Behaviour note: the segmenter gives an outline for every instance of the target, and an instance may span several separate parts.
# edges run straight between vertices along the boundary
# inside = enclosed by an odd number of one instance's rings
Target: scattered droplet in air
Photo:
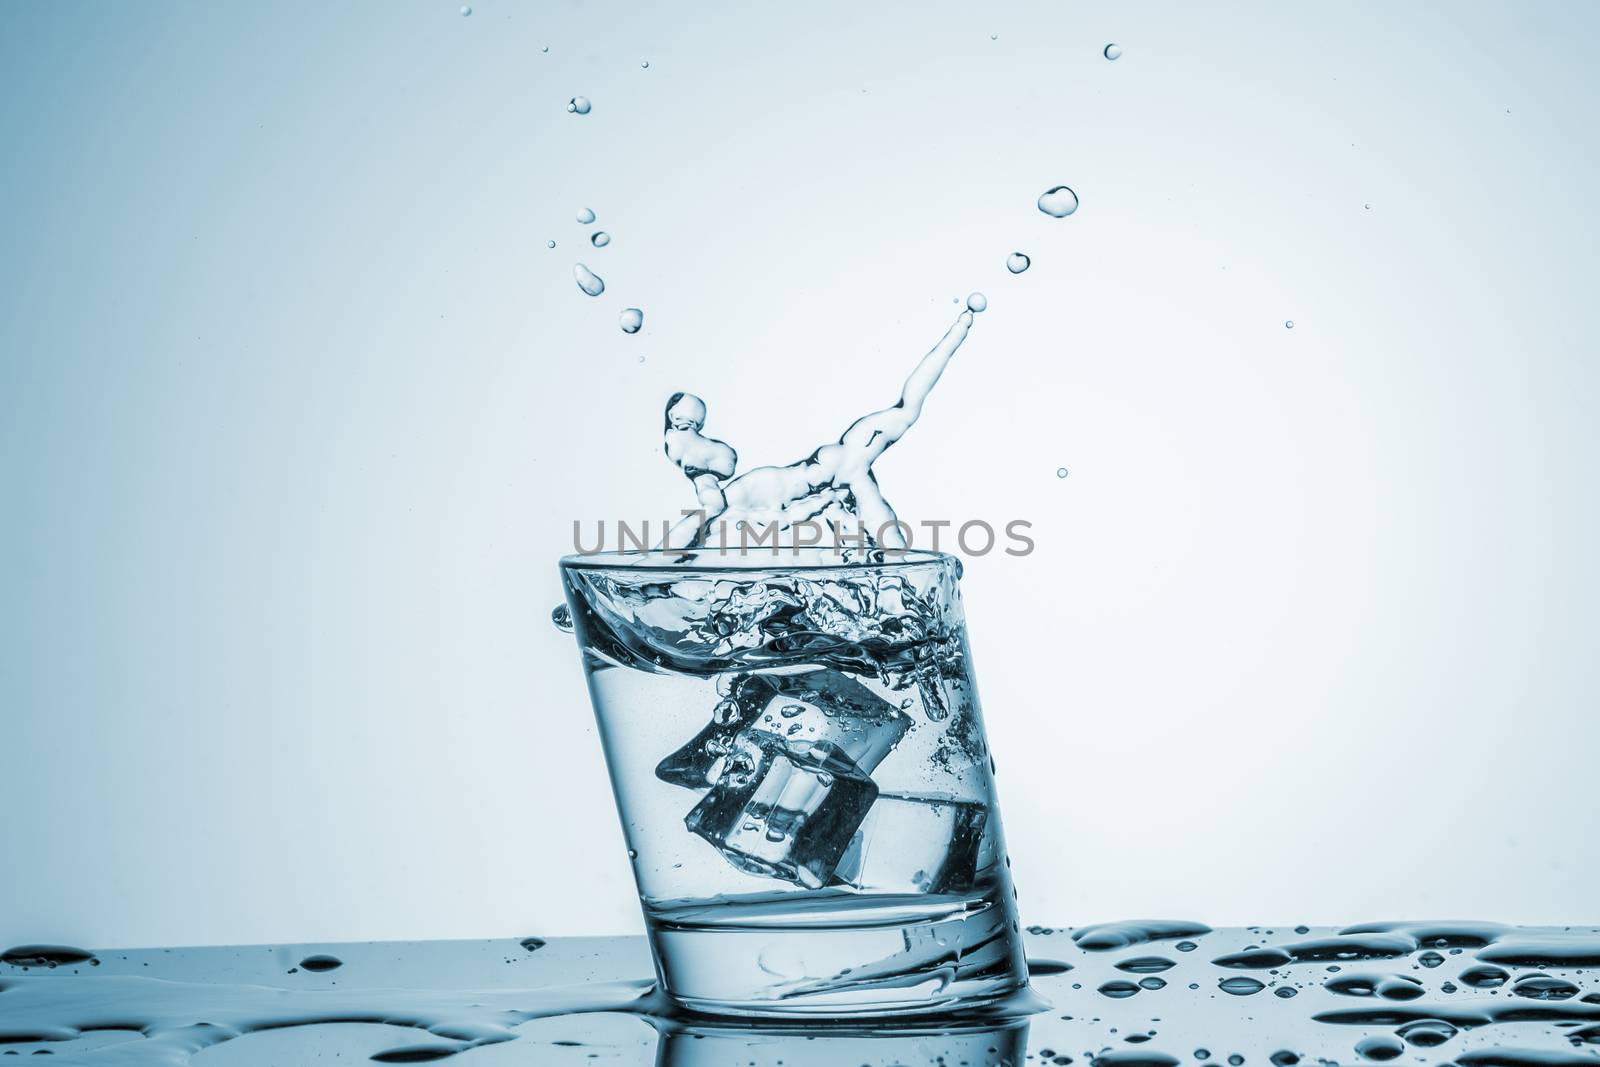
[[[589,99],[583,96],[575,96],[569,100],[567,107],[568,112],[583,115],[590,113],[592,105]]]
[[[460,9],[460,15],[464,17],[470,16],[472,13],[472,7],[463,4]]]
[[[1294,324],[1293,320],[1286,320],[1285,324],[1285,328],[1290,329],[1294,329]]]
[[[570,633],[573,629],[573,623],[569,606],[563,603],[551,610],[551,622],[560,630]]]
[[[578,222],[585,225],[593,223],[597,217],[591,208],[583,207],[578,213],[576,217]]]
[[[547,243],[547,248],[553,249],[557,247],[557,243],[553,240],[549,240]]]
[[[1118,59],[1122,54],[1122,49],[1118,44],[1112,43],[1108,43],[1103,50],[1103,55],[1107,60],[1114,61]]]
[[[1067,468],[1063,467],[1058,469],[1056,473],[1058,478],[1067,478],[1069,473]]]
[[[550,49],[548,45],[542,47],[542,53],[549,53]]]
[[[1071,188],[1063,185],[1050,188],[1039,197],[1037,203],[1040,211],[1054,218],[1061,218],[1073,214],[1079,206],[1078,197]]]
[[[596,297],[603,293],[605,286],[603,280],[596,275],[580,262],[574,265],[574,275],[578,285],[582,291],[588,295]]]
[[[591,240],[593,246],[599,248],[604,247],[609,244],[611,239],[609,233],[602,231],[598,231],[592,235]]]
[[[967,297],[966,305],[969,310],[975,313],[980,313],[986,310],[988,305],[986,297],[982,293],[974,292]]]
[[[1364,203],[1364,210],[1371,210],[1372,205],[1369,203]]]
[[[995,41],[999,38],[997,34],[991,34],[991,41]]]
[[[631,307],[623,310],[620,315],[619,320],[620,327],[624,333],[631,334],[637,333],[642,328],[643,314],[640,309]]]
[[[1014,274],[1019,274],[1027,270],[1031,263],[1030,259],[1026,254],[1019,252],[1013,252],[1006,260],[1007,269]]]

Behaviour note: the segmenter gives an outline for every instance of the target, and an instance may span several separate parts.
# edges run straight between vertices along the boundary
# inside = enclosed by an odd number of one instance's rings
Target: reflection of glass
[[[1007,997],[1027,982],[986,742],[970,662],[953,557],[927,553],[786,551],[756,556],[703,551],[568,557],[561,568],[662,986],[677,1001],[702,1012],[795,1016],[944,1012]]]
[[[811,1024],[803,1028],[775,1029],[770,1024],[754,1028],[661,1025],[655,1067],[807,1067],[886,1067],[890,1065],[1020,1065],[1026,1061],[1028,1028],[1026,1019],[986,1026],[917,1029],[894,1027],[852,1028]]]

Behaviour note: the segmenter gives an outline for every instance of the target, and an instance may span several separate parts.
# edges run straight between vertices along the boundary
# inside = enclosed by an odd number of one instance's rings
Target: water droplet
[[[1239,996],[1252,995],[1264,989],[1264,983],[1254,978],[1246,976],[1236,976],[1220,980],[1219,988],[1232,995]]]
[[[649,61],[642,61],[641,66],[642,69],[649,69],[650,65]]]
[[[986,298],[983,293],[974,292],[968,296],[966,303],[967,308],[974,313],[980,313],[986,310],[988,303]]]
[[[1279,986],[1274,991],[1274,995],[1282,999],[1290,999],[1296,996],[1298,992],[1293,986]]]
[[[1078,197],[1072,189],[1064,185],[1050,188],[1039,196],[1037,204],[1040,211],[1054,218],[1061,218],[1073,214],[1079,206]]]
[[[557,242],[553,240],[547,240],[547,248],[553,249],[557,247]]]
[[[1469,968],[1461,973],[1459,977],[1462,982],[1475,989],[1494,988],[1504,984],[1510,977],[1509,972],[1501,968],[1493,966],[1482,965]]]
[[[94,960],[93,954],[87,950],[69,946],[36,944],[17,946],[0,953],[0,962],[19,967],[33,967],[40,966],[51,968],[63,965],[70,965]]]
[[[560,630],[570,633],[573,629],[573,623],[570,609],[567,604],[562,603],[551,610],[551,622]]]
[[[591,237],[591,242],[594,247],[599,248],[607,246],[610,242],[611,238],[609,234],[605,231],[597,231]]]
[[[1202,1047],[1195,1049],[1193,1055],[1198,1060],[1206,1060],[1210,1058],[1211,1054],[1210,1050]]]
[[[1240,1065],[1244,1063],[1244,1057],[1239,1054],[1235,1053],[1229,1055],[1227,1058],[1227,1062],[1234,1067],[1240,1067]]]
[[[343,961],[337,957],[323,954],[317,954],[302,959],[299,965],[302,970],[318,973],[330,971],[338,968],[343,965]]]
[[[1540,1000],[1565,1000],[1580,992],[1580,987],[1573,983],[1562,978],[1545,974],[1529,974],[1518,979],[1513,985],[1511,991],[1513,995]]]
[[[574,267],[574,275],[578,285],[582,291],[591,296],[600,296],[604,291],[605,285],[602,279],[597,276],[582,263],[577,263]]]
[[[529,936],[521,939],[519,943],[522,948],[529,952],[533,952],[545,946],[546,942],[543,938]]]
[[[1435,1047],[1446,1042],[1458,1032],[1454,1025],[1443,1020],[1433,1019],[1414,1020],[1401,1026],[1396,1031],[1397,1035],[1409,1044],[1419,1047]]]
[[[592,105],[589,99],[583,96],[575,96],[569,100],[567,107],[568,112],[580,115],[587,115],[591,110]]]
[[[1356,1044],[1355,1051],[1365,1058],[1380,1061],[1392,1060],[1401,1055],[1405,1046],[1395,1038],[1383,1035],[1364,1038]]]
[[[1285,320],[1285,329],[1294,329],[1294,324],[1293,320]]]
[[[460,9],[460,15],[464,17],[470,16],[472,13],[472,7],[463,4]]]
[[[1122,980],[1114,980],[1103,983],[1098,989],[1101,994],[1113,999],[1122,999],[1133,996],[1139,992],[1139,986],[1130,981]]]
[[[550,49],[548,45],[542,47],[542,53],[549,53]]]
[[[1012,274],[1019,274],[1027,270],[1031,263],[1030,259],[1026,254],[1019,252],[1014,252],[1006,259],[1006,267]]]
[[[1156,976],[1147,976],[1138,982],[1139,986],[1147,990],[1157,990],[1165,987],[1167,983],[1162,979]]]
[[[1067,468],[1063,467],[1058,469],[1056,473],[1058,478],[1064,478],[1068,477],[1069,473]],[[1190,951],[1195,946],[1191,945],[1188,949],[1183,948],[1181,944],[1178,947],[1179,951]]]
[[[1198,946],[1194,941],[1184,940],[1176,943],[1174,947],[1177,951],[1187,952],[1194,951]],[[1066,477],[1066,468],[1062,468],[1058,470],[1058,477]]]
[[[625,308],[620,314],[619,319],[620,327],[624,333],[631,334],[637,333],[642,328],[643,314],[639,308]],[[643,361],[642,355],[639,360]]]
[[[1364,210],[1371,210],[1372,206],[1371,203],[1364,203]]]
[[[991,34],[990,41],[997,41],[999,35],[995,34]]]
[[[1279,1067],[1290,1067],[1300,1062],[1300,1056],[1292,1051],[1288,1050],[1280,1050],[1273,1053],[1269,1058],[1271,1063]]]
[[[1417,958],[1418,963],[1422,966],[1430,969],[1438,967],[1444,962],[1444,957],[1439,953],[1431,950],[1421,953]]]
[[[1107,60],[1114,61],[1118,59],[1122,54],[1122,49],[1117,43],[1108,43],[1103,50],[1103,55]]]
[[[576,214],[576,220],[581,224],[587,225],[593,223],[596,219],[596,215],[594,211],[588,207],[584,207]]]

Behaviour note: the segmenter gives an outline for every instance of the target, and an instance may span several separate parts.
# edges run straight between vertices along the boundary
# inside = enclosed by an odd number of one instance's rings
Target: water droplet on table
[[[1064,185],[1058,185],[1047,190],[1038,197],[1037,205],[1040,211],[1054,218],[1062,218],[1073,214],[1079,206],[1078,197],[1072,189]]]
[[[1031,263],[1030,259],[1026,254],[1019,252],[1014,252],[1006,259],[1006,267],[1012,274],[1019,274],[1027,270]]]
[[[604,292],[605,282],[582,263],[577,263],[574,267],[574,273],[575,279],[580,289],[589,296],[596,297]]]
[[[1264,989],[1264,983],[1256,979],[1246,976],[1236,976],[1221,980],[1218,987],[1231,995],[1240,996],[1252,995]]]

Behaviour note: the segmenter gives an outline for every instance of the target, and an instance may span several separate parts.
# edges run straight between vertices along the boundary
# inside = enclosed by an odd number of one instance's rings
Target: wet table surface
[[[442,1061],[478,1064],[892,1067],[1073,1063],[1113,1067],[1319,1063],[1455,1063],[1467,1067],[1600,1067],[1600,931],[1593,927],[1532,928],[1461,922],[1375,923],[1343,928],[1265,927],[1217,929],[1180,921],[1135,921],[1076,928],[1030,928],[1026,939],[1037,1000],[1026,1017],[1009,1021],[925,1021],[914,1027],[731,1025],[666,1017],[651,991],[649,954],[642,938],[579,938],[91,951],[20,945],[0,956],[0,1055],[42,1055],[91,1064],[255,1065]]]

